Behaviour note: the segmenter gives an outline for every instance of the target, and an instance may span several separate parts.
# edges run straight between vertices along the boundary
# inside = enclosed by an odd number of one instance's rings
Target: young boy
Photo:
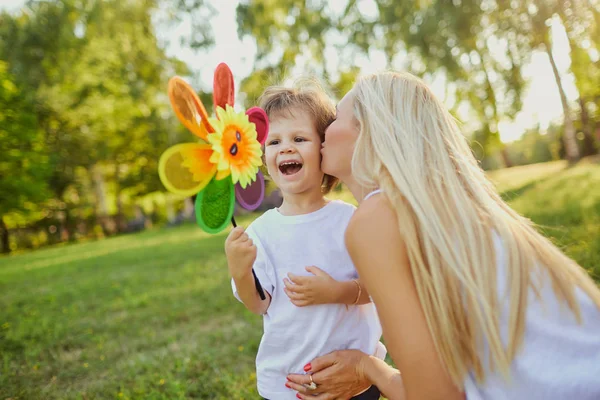
[[[271,87],[261,96],[260,105],[269,116],[270,128],[265,145],[264,158],[270,177],[281,192],[283,199],[281,207],[265,212],[245,230],[240,227],[233,229],[226,241],[225,248],[234,294],[250,311],[263,315],[264,331],[256,359],[258,392],[264,399],[296,399],[296,393],[288,387],[286,376],[290,373],[301,373],[308,362],[317,357],[338,349],[355,349],[384,358],[385,348],[380,344],[381,328],[373,305],[357,279],[357,274],[344,245],[344,231],[356,207],[341,201],[331,201],[324,197],[336,183],[336,179],[322,173],[320,151],[325,129],[335,117],[335,108],[323,90],[314,84],[292,88]],[[265,300],[261,300],[254,286],[252,267],[268,296]],[[355,397],[359,399],[379,399],[379,392],[374,386]],[[315,285],[314,275],[310,280],[307,271],[317,275],[319,284]]]

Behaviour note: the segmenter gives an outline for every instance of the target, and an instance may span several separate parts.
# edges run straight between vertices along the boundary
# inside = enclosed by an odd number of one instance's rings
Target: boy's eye
[[[295,142],[301,142],[305,141],[305,139],[301,137],[297,137],[293,140],[295,140]]]
[[[279,140],[273,140],[269,142],[268,141],[268,145],[275,145],[279,143]]]

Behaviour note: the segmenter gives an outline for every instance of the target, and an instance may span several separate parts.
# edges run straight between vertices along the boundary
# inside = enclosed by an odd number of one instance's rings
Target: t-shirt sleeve
[[[254,271],[264,291],[268,292],[272,296],[274,289],[274,285],[275,279],[271,264],[265,253],[265,249],[251,225],[246,231],[246,232],[257,248],[257,256],[253,266]],[[233,293],[236,298],[241,301],[240,297],[239,297],[235,283],[233,279],[231,279],[231,284]]]

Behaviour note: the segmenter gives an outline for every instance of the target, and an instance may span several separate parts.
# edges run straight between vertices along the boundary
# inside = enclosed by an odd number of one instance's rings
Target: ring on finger
[[[316,383],[313,380],[312,375],[309,375],[310,383],[310,384],[305,387],[310,390],[315,390],[317,387]]]

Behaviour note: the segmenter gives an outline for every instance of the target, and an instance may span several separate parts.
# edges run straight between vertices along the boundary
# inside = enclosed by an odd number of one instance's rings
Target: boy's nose
[[[288,154],[294,152],[294,148],[292,146],[288,146],[284,148],[283,147],[280,151],[280,154]]]

